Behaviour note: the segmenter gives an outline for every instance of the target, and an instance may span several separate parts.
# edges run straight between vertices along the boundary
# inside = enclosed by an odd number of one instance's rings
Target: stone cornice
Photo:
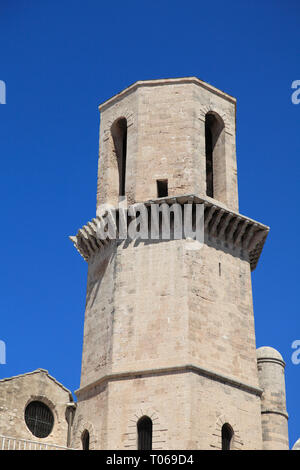
[[[206,234],[234,247],[248,252],[251,270],[254,270],[257,264],[264,244],[270,228],[266,226],[240,214],[230,210],[220,203],[213,200],[204,199],[196,195],[183,195],[149,200],[143,203],[148,207],[152,204],[159,204],[166,203],[170,205],[177,203],[182,205],[187,204],[204,204],[204,224]],[[78,251],[87,262],[92,255],[110,243],[109,239],[104,240],[97,237],[97,231],[100,226],[104,226],[105,222],[104,218],[98,215],[79,230],[76,235],[69,237]]]
[[[193,83],[204,88],[217,95],[231,102],[236,106],[236,98],[203,81],[196,77],[180,77],[176,78],[158,79],[138,81],[127,87],[109,99],[100,104],[98,108],[99,108],[100,112],[106,108],[120,99],[136,90],[137,88],[145,86],[156,86],[178,84],[189,83]]]
[[[287,412],[285,411],[281,411],[277,410],[265,409],[262,405],[261,414],[276,414],[285,417],[287,419],[289,419],[289,416]]]
[[[285,367],[285,361],[278,358],[270,357],[265,357],[261,358],[257,358],[257,362],[258,364],[265,363],[273,363],[282,366],[284,369]]]
[[[203,376],[221,383],[235,387],[254,395],[261,396],[264,391],[260,388],[249,384],[211,370],[191,364],[183,365],[142,370],[128,371],[108,374],[74,392],[78,399],[83,395],[91,391],[97,387],[109,382],[119,380],[127,380],[134,379],[138,377],[143,377],[159,375],[166,375],[178,373],[195,373],[201,376]]]

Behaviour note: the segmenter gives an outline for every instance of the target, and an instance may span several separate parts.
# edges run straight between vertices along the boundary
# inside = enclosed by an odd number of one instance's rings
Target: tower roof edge
[[[231,102],[236,106],[236,98],[213,86],[208,83],[203,81],[197,77],[193,76],[189,77],[184,77],[170,78],[160,79],[140,80],[135,82],[107,100],[99,104],[98,108],[100,112],[117,100],[126,95],[136,90],[137,88],[145,86],[149,87],[152,86],[156,86],[176,84],[185,83],[192,83],[196,84],[205,88],[211,92],[216,94]]]

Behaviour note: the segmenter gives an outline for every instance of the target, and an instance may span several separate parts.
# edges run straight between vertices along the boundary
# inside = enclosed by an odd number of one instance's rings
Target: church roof
[[[1,384],[1,383],[16,379],[22,377],[29,376],[35,374],[44,374],[52,381],[66,392],[69,394],[70,401],[73,402],[73,397],[71,391],[69,390],[59,382],[53,377],[51,376],[47,370],[40,368],[30,372],[25,373],[10,377],[6,378],[0,379],[0,386]]]

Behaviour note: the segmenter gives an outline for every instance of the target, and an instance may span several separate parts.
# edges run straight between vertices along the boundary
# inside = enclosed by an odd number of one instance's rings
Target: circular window
[[[53,414],[48,406],[43,403],[39,401],[33,401],[28,404],[25,410],[25,421],[27,426],[34,436],[40,438],[44,438],[48,436],[51,432],[53,427],[54,422],[54,418]]]

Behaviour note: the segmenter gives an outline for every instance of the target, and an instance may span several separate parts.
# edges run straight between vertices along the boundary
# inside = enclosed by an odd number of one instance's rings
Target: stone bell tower
[[[96,217],[71,238],[78,251],[88,263],[88,277],[80,390],[76,392],[78,403],[73,430],[73,445],[81,448],[88,434],[90,449],[133,449],[140,448],[165,449],[262,449],[261,389],[258,376],[252,299],[251,272],[255,268],[268,232],[267,227],[239,213],[235,138],[236,99],[195,77],[137,82],[101,105],[100,144]],[[129,206],[136,203],[153,204],[203,205],[204,211],[204,243],[200,250],[187,250],[185,239],[155,240],[99,239],[97,227],[104,223],[105,205],[117,206],[119,200],[126,198]]]

